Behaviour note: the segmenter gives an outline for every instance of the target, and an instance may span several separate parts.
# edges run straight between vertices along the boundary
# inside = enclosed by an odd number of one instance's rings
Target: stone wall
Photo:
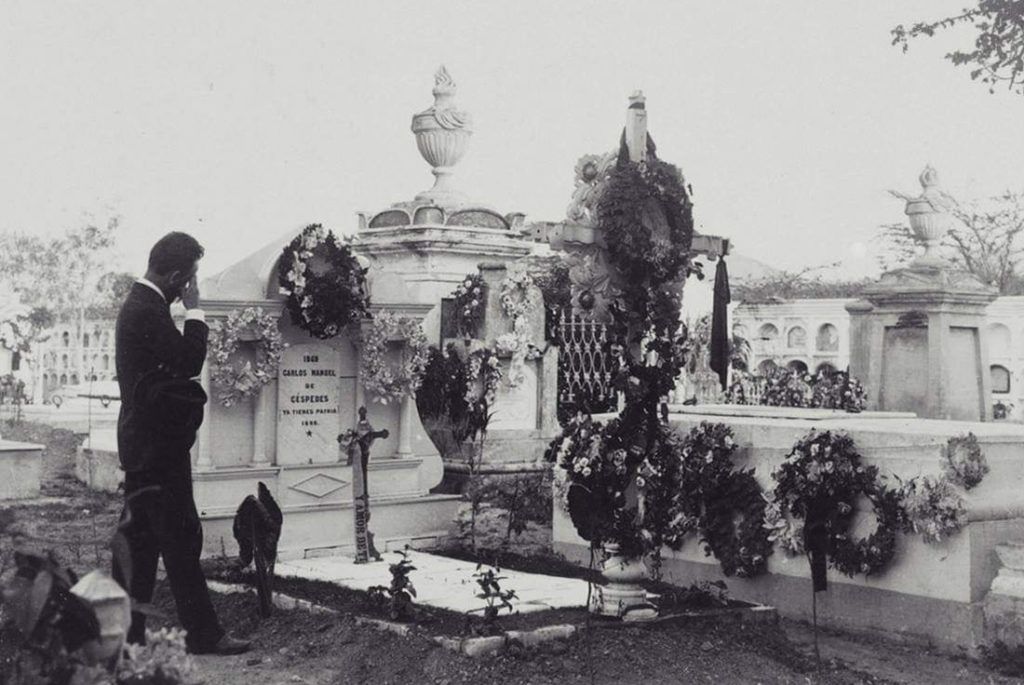
[[[706,420],[731,425],[739,447],[736,461],[738,467],[752,467],[763,489],[772,487],[770,473],[785,457],[794,443],[811,429],[848,430],[867,463],[878,465],[881,473],[904,478],[939,473],[942,449],[950,437],[972,431],[977,435],[992,471],[969,495],[970,524],[951,539],[938,545],[926,544],[919,536],[900,535],[896,560],[878,576],[848,578],[829,570],[829,592],[818,594],[818,619],[821,624],[862,631],[880,631],[949,649],[974,648],[986,641],[984,602],[999,566],[995,545],[1010,540],[1024,540],[1024,428],[1007,424],[947,422],[876,414],[868,417],[817,410],[773,410],[775,418],[762,415],[730,416],[728,407],[710,408],[717,414],[673,414],[670,421],[682,432]],[[700,580],[725,580],[735,597],[776,605],[781,615],[808,620],[813,607],[807,559],[787,557],[777,547],[769,562],[769,574],[753,579],[724,578],[716,558],[705,556],[696,539],[690,539],[679,553],[667,550],[662,572],[667,581],[684,586]],[[566,513],[555,503],[554,548],[581,562],[585,560],[586,545],[577,537]],[[869,533],[874,524],[871,514],[861,514],[855,529],[860,534]]]

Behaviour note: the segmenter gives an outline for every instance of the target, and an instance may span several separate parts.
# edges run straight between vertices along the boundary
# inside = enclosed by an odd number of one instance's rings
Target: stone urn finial
[[[937,170],[929,164],[924,169],[918,177],[923,191],[916,197],[890,190],[890,194],[906,201],[905,211],[915,238],[925,245],[925,253],[912,263],[912,267],[930,269],[947,268],[951,265],[939,252],[941,243],[948,231],[953,220],[952,210],[957,202],[940,188]]]
[[[468,113],[457,108],[453,100],[458,88],[443,64],[435,74],[435,85],[433,89],[434,103],[431,107],[413,116],[411,128],[416,137],[417,145],[422,156],[431,166],[436,179],[432,188],[417,195],[415,200],[432,202],[441,206],[456,206],[465,202],[465,195],[454,189],[451,179],[453,168],[465,153],[472,130],[472,119]]]

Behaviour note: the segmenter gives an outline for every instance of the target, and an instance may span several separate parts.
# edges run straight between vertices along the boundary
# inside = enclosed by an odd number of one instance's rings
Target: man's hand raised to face
[[[197,276],[193,275],[186,285],[182,293],[182,303],[186,309],[194,309],[198,308],[200,296],[197,279]]]

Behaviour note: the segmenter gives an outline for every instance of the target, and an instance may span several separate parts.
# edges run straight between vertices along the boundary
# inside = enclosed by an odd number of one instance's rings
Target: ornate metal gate
[[[617,409],[617,397],[612,383],[617,363],[612,351],[607,328],[604,324],[592,321],[573,315],[571,310],[564,309],[559,312],[556,330],[557,341],[560,346],[558,374],[558,419],[563,423],[581,410],[592,413],[611,412]]]

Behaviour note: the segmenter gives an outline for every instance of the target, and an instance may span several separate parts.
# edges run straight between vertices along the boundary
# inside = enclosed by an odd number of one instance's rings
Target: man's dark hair
[[[171,232],[160,239],[153,247],[150,252],[148,262],[148,269],[157,274],[164,275],[175,271],[188,272],[196,261],[203,257],[205,251],[195,238],[183,232]]]

